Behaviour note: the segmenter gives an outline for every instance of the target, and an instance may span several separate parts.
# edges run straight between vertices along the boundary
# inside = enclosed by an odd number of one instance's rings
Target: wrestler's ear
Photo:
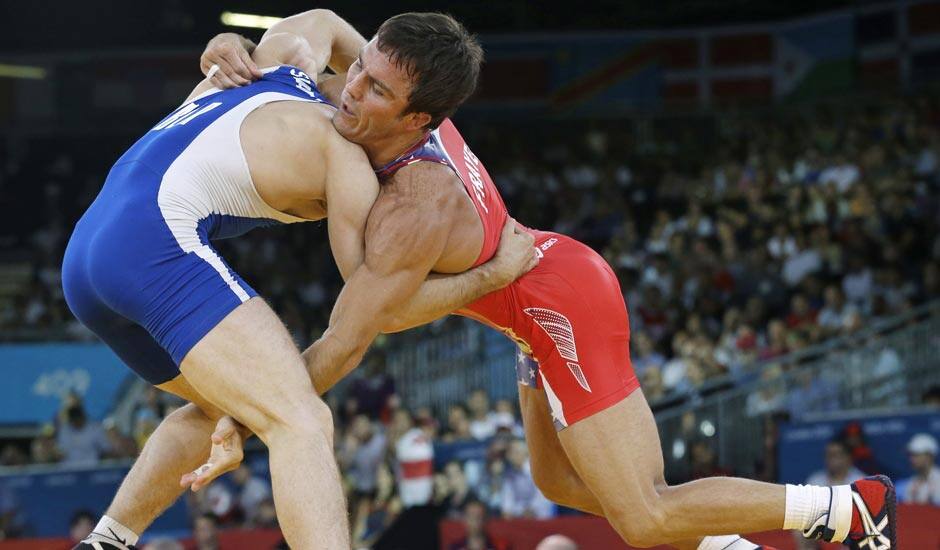
[[[409,131],[424,130],[431,121],[432,117],[429,113],[421,112],[412,112],[404,116],[406,128]]]

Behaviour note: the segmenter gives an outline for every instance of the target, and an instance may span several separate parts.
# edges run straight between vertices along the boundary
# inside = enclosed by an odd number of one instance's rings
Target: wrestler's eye
[[[374,92],[380,97],[384,97],[384,92],[377,85],[373,83],[372,87]]]

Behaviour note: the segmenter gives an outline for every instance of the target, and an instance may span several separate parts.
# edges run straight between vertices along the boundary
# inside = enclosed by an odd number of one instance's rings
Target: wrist
[[[512,281],[506,279],[504,272],[495,265],[495,262],[487,262],[478,267],[479,275],[481,279],[481,284],[487,293],[498,290],[506,286]]]

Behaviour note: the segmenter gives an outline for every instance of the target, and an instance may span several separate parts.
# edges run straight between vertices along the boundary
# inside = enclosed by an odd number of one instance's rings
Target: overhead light
[[[282,17],[267,16],[230,12],[226,11],[221,14],[220,18],[222,23],[229,26],[257,28],[267,29],[283,19]]]
[[[16,65],[0,64],[0,77],[5,77],[29,79],[44,79],[47,75],[47,69],[40,67]]]

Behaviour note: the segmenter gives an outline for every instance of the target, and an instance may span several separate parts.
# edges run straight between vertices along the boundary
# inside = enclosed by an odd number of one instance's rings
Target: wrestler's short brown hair
[[[465,102],[476,89],[483,60],[483,51],[475,37],[469,33],[463,25],[450,16],[442,13],[404,13],[386,20],[377,31],[376,38],[377,48],[408,73],[412,81],[412,88],[404,114],[426,112],[432,117],[428,129],[436,128],[444,119],[453,115],[461,104]]]

